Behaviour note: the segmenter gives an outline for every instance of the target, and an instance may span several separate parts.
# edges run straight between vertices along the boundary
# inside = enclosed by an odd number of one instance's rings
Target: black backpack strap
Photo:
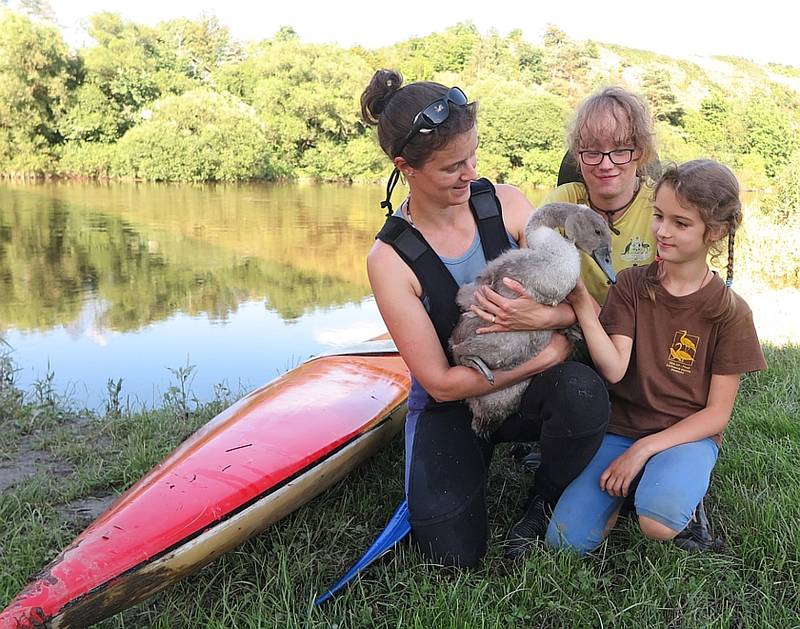
[[[567,151],[561,161],[557,178],[557,186],[573,182],[584,183],[584,181],[579,166],[573,157],[571,151]]]
[[[417,229],[401,217],[392,215],[386,221],[376,238],[391,246],[412,270],[422,286],[423,294],[428,300],[428,312],[446,356],[452,365],[452,358],[449,346],[449,338],[461,314],[456,302],[456,297],[459,287],[449,270]],[[511,247],[502,217],[502,210],[493,185],[485,178],[471,183],[470,207],[475,219],[486,261],[490,260]]]
[[[439,257],[425,240],[421,233],[405,220],[397,216],[389,216],[376,238],[392,247],[416,275],[429,302],[429,315],[448,360],[452,365],[452,359],[448,343],[449,338],[460,316],[460,311],[456,303],[456,295],[459,287],[455,280]]]
[[[475,219],[486,261],[492,260],[510,247],[506,230],[502,217],[502,208],[493,185],[488,179],[482,178],[476,181],[471,182],[471,195],[469,203]]]

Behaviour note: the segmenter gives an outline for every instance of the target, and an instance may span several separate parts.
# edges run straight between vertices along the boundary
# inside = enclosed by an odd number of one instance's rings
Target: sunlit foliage
[[[10,176],[52,174],[161,180],[308,179],[326,181],[377,181],[386,176],[387,166],[373,133],[359,118],[359,94],[377,67],[397,67],[408,81],[433,80],[462,87],[480,103],[481,171],[498,181],[550,186],[564,150],[564,127],[575,104],[598,87],[615,82],[643,95],[658,124],[661,157],[680,160],[705,155],[720,159],[735,169],[747,189],[772,189],[786,177],[785,167],[800,144],[800,89],[796,86],[800,70],[782,66],[763,66],[735,57],[716,57],[707,66],[610,44],[574,40],[556,26],[548,26],[540,42],[531,41],[518,29],[504,35],[467,22],[375,50],[303,43],[291,26],[283,26],[273,37],[242,47],[215,18],[177,19],[150,26],[130,22],[111,12],[92,15],[87,29],[95,43],[72,54],[41,11],[20,14],[0,8],[0,173]],[[793,206],[775,215],[794,214]]]

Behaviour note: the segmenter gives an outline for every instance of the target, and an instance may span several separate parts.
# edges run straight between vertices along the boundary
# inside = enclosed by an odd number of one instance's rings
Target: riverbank
[[[736,283],[735,289],[747,302],[753,313],[753,317],[760,341],[778,346],[800,344],[800,319],[798,315],[800,311],[800,290],[793,288],[772,289],[750,281]]]
[[[621,523],[607,544],[585,561],[538,547],[524,563],[508,563],[502,556],[502,538],[520,508],[530,479],[518,469],[506,448],[499,448],[492,466],[490,492],[490,552],[480,568],[469,571],[445,571],[427,564],[407,545],[369,569],[361,579],[323,609],[312,608],[311,601],[357,557],[375,536],[402,497],[402,443],[399,439],[367,465],[305,507],[196,574],[145,603],[102,623],[100,627],[324,627],[345,626],[494,627],[525,626],[797,626],[800,622],[798,605],[800,521],[800,401],[800,346],[766,347],[770,371],[745,378],[707,503],[712,524],[728,545],[718,554],[688,555],[675,547],[642,540],[629,520]],[[132,409],[120,404],[111,386],[104,414],[74,408],[43,383],[26,397],[13,387],[13,366],[6,361],[0,369],[0,536],[4,568],[0,574],[0,606],[5,603],[103,508],[191,433],[229,403],[234,396],[221,389],[213,402],[198,406],[176,386],[158,409]]]

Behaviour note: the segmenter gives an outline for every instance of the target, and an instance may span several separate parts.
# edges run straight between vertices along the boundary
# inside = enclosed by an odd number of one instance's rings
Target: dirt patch
[[[117,497],[115,494],[107,494],[107,495],[83,497],[57,507],[58,513],[66,520],[73,523],[81,528],[83,528],[95,520],[108,509]]]
[[[10,460],[0,461],[0,492],[5,490],[40,473],[44,473],[58,477],[72,473],[74,468],[69,464],[59,460],[50,454],[34,448],[30,439],[23,439],[18,442],[16,452],[12,453]]]

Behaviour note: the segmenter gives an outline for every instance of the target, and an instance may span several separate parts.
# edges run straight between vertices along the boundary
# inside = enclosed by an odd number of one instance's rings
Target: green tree
[[[742,146],[743,152],[755,153],[764,158],[766,174],[770,177],[774,177],[777,173],[788,161],[791,154],[798,145],[796,134],[792,128],[790,117],[784,113],[768,94],[760,91],[751,94],[744,106],[741,117],[745,128],[745,133],[742,139]]]
[[[0,10],[0,172],[27,174],[43,173],[50,170],[54,153],[54,147],[64,141],[59,129],[59,123],[65,112],[69,90],[74,81],[75,67],[59,32],[54,27],[38,24],[23,16],[7,10]]]
[[[159,47],[155,33],[152,28],[124,21],[120,16],[112,13],[100,13],[90,17],[88,33],[98,44],[82,51],[86,74],[86,82],[95,86],[85,94],[79,94],[75,106],[79,110],[69,116],[70,122],[75,123],[86,109],[105,110],[107,116],[113,115],[114,136],[119,137],[140,120],[140,109],[160,97],[167,85],[177,92],[183,91],[190,86],[185,83],[176,89],[175,81],[164,80],[164,70],[157,55]],[[68,135],[81,137],[81,128],[69,128]],[[102,104],[97,102],[100,92],[105,97],[106,103]],[[97,130],[92,130],[88,136],[80,139],[90,139],[91,135],[101,135]],[[91,108],[87,105],[86,100],[91,100]]]
[[[520,79],[524,82],[530,82],[541,85],[545,81],[547,77],[544,65],[544,54],[542,50],[521,39],[521,33],[519,39],[512,33],[509,37],[514,52],[516,56],[520,74]]]
[[[61,130],[67,140],[95,142],[112,142],[118,138],[121,131],[125,128],[125,124],[121,124],[120,110],[96,82],[90,80],[79,86],[72,95],[71,104],[62,121]]]
[[[359,56],[329,45],[308,45],[292,39],[286,41],[270,40],[251,49],[247,58],[222,69],[217,79],[219,85],[255,107],[266,126],[270,143],[271,162],[276,175],[289,177],[306,176],[318,178],[324,176],[320,169],[320,154],[330,155],[334,146],[342,149],[351,142],[365,135],[366,129],[359,116],[359,96],[372,71]],[[351,168],[343,170],[337,178],[346,179],[361,174]]]
[[[762,205],[777,223],[786,224],[791,222],[800,223],[800,149],[796,149],[785,164],[776,173],[774,191],[766,197]],[[799,271],[795,270],[795,276]]]
[[[239,58],[241,54],[241,48],[231,40],[228,29],[220,24],[216,17],[205,17],[195,21],[181,18],[163,22],[155,27],[155,35],[159,43],[158,54],[162,65],[170,66],[177,72],[200,82],[209,83],[213,72],[223,64]]]
[[[683,109],[678,103],[669,74],[665,69],[651,65],[645,71],[642,77],[642,93],[649,103],[654,120],[669,122],[672,126],[680,126],[684,113]]]
[[[725,97],[720,90],[716,90],[701,101],[699,110],[687,111],[684,117],[684,127],[687,132],[687,138],[690,142],[699,146],[707,155],[728,161],[726,158],[732,153],[740,152],[738,144],[744,134],[744,129],[740,119],[736,114],[734,104]]]
[[[564,152],[564,130],[569,111],[562,99],[550,95],[542,94],[515,81],[503,81],[493,77],[471,87],[471,91],[480,103],[480,117],[479,124],[481,143],[479,151],[479,168],[482,174],[498,181],[519,184],[552,185]]]
[[[230,181],[255,178],[269,178],[272,174],[269,161],[269,145],[265,125],[259,119],[254,109],[230,95],[221,95],[202,88],[177,96],[170,96],[156,103],[145,121],[127,132],[117,145],[117,156],[112,168],[118,175],[152,180],[175,181]]]
[[[544,33],[543,44],[543,63],[546,76],[545,87],[553,93],[576,99],[579,95],[588,91],[588,74],[591,60],[597,58],[599,53],[596,46],[591,42],[580,42],[571,40],[565,32],[550,24]]]
[[[431,79],[436,72],[461,72],[472,58],[477,47],[481,45],[482,39],[476,26],[470,22],[462,22],[446,29],[440,33],[433,33],[424,37],[411,39],[399,46],[403,59],[403,66],[414,68],[414,72],[408,72],[410,80]]]
[[[519,78],[519,63],[512,51],[508,40],[500,37],[498,33],[494,30],[486,37],[481,38],[475,46],[462,74],[468,80],[473,80],[490,73],[510,78]]]

